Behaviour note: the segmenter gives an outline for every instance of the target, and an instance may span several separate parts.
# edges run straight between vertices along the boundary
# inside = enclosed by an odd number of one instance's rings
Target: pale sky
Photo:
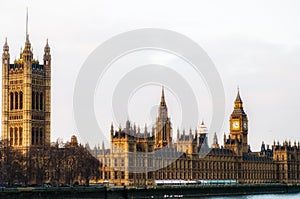
[[[41,60],[45,43],[48,37],[52,56],[52,133],[51,137],[53,141],[60,137],[67,141],[73,134],[81,136],[76,127],[73,115],[73,94],[76,78],[83,63],[94,49],[109,38],[124,32],[141,28],[159,28],[172,30],[185,35],[199,44],[207,53],[214,63],[222,79],[225,91],[226,105],[226,114],[222,130],[217,133],[220,143],[223,144],[223,132],[229,133],[229,117],[232,111],[237,88],[239,85],[245,109],[249,119],[249,142],[253,150],[259,150],[262,141],[268,144],[272,144],[274,140],[300,140],[299,132],[300,108],[300,80],[298,76],[300,72],[300,1],[252,0],[247,1],[235,0],[212,0],[208,1],[192,0],[188,1],[164,0],[153,0],[149,1],[133,0],[56,1],[58,0],[47,1],[29,0],[25,1],[15,0],[8,1],[0,0],[0,43],[2,47],[7,36],[12,60],[19,57],[20,49],[25,43],[25,25],[26,7],[29,7],[29,29],[30,39],[34,52],[34,57]],[[152,87],[140,90],[129,104],[130,118],[142,126],[149,120],[153,106],[159,103],[160,97],[160,87]],[[176,122],[180,117],[180,113],[176,107],[176,100],[167,90],[166,97],[174,128],[178,128]],[[112,115],[98,109],[99,104],[95,103],[95,112],[100,124],[106,128],[105,134],[109,135],[109,131]],[[203,99],[200,105],[201,112],[199,117],[204,119],[209,124],[211,115],[208,95],[203,88]],[[152,56],[164,63],[180,67],[180,61],[163,54],[154,54]],[[130,56],[115,64],[115,68],[123,64],[129,63],[136,58]],[[110,100],[98,92],[95,96],[95,101]],[[102,137],[90,138],[95,142],[102,143]],[[144,56],[151,62],[151,56],[140,55],[140,59]],[[118,78],[114,72],[110,77]]]

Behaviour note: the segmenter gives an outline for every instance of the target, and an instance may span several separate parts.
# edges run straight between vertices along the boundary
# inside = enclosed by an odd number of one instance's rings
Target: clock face
[[[243,126],[246,130],[247,126],[247,122],[244,122],[243,125]]]
[[[233,129],[239,129],[240,125],[239,121],[234,121],[232,124]]]

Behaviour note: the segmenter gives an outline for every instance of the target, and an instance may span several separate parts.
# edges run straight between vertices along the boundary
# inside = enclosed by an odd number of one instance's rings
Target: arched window
[[[163,135],[163,140],[164,140],[168,139],[166,137],[166,127],[164,123],[163,125],[163,129],[162,127]]]
[[[33,90],[32,95],[32,108],[34,111],[35,107],[35,92]]]
[[[31,139],[31,144],[33,145],[35,144],[34,140],[35,142],[35,134],[34,130],[35,130],[32,126]]]
[[[10,140],[8,141],[10,141],[9,145],[12,145],[13,143],[13,128],[10,128]]]
[[[23,107],[23,93],[21,90],[20,94],[19,99],[20,97],[20,101],[19,108],[22,109]]]
[[[15,109],[18,109],[18,94],[19,93],[15,92]]]
[[[40,138],[39,136],[40,140],[40,145],[43,145],[44,141],[43,143],[44,138],[43,133],[43,128],[40,128]]]
[[[43,93],[40,93],[40,110],[43,110],[43,103],[44,105],[43,101],[44,103],[43,99],[44,101],[43,97]]]
[[[14,96],[12,92],[10,94],[10,110],[13,110],[13,102]]]
[[[40,129],[36,128],[35,137],[36,135],[35,140],[35,144],[38,145],[39,143],[39,130]]]
[[[22,127],[19,127],[19,145],[22,146],[23,136],[22,137],[23,131]]]
[[[39,94],[40,93],[36,92],[36,109],[39,110]]]
[[[14,140],[14,144],[15,146],[18,145],[18,129],[19,128],[15,127],[15,131],[14,134],[15,132],[14,136],[15,134]]]

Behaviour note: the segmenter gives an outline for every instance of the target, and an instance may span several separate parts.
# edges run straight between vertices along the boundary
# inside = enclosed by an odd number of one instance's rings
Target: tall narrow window
[[[43,93],[40,93],[40,110],[43,110],[43,104],[44,106],[43,99],[44,101],[43,97]]]
[[[43,135],[43,130],[44,129],[40,128],[40,138],[39,136],[40,140],[40,145],[43,145],[44,136]]]
[[[15,92],[15,109],[18,109],[18,94],[19,93]]]
[[[23,93],[21,90],[20,94],[19,99],[20,97],[20,101],[19,108],[22,109],[23,109]]]
[[[23,131],[22,127],[19,127],[19,145],[22,146],[23,137],[22,133],[23,135]]]
[[[32,128],[31,137],[31,144],[33,145],[35,144],[34,140],[35,142],[35,134],[34,130],[36,129]]]
[[[36,109],[39,110],[39,94],[40,93],[36,92]]]
[[[10,110],[13,110],[13,104],[14,96],[12,92],[10,94]]]
[[[36,128],[35,137],[36,135],[35,140],[35,144],[38,145],[39,145],[39,130],[40,129]]]
[[[10,140],[8,141],[10,141],[9,145],[12,145],[13,143],[13,128],[10,128]]]
[[[32,108],[34,111],[35,107],[35,92],[33,90],[32,95]]]
[[[15,127],[15,131],[14,134],[15,132],[14,140],[14,144],[15,146],[18,145],[18,129],[19,128]]]

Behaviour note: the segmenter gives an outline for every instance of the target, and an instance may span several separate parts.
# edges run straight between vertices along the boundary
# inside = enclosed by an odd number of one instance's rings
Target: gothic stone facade
[[[4,146],[12,146],[16,149],[23,149],[31,147],[41,147],[50,146],[50,114],[51,79],[51,61],[50,48],[47,41],[44,51],[43,64],[39,64],[38,60],[33,59],[33,54],[28,33],[26,36],[25,48],[21,51],[20,58],[11,63],[10,58],[9,47],[6,39],[3,49],[2,60],[2,141]]]
[[[125,129],[120,128],[115,131],[113,125],[111,127],[111,149],[105,149],[104,144],[99,148],[94,148],[93,153],[101,162],[103,166],[101,170],[102,174],[102,181],[106,180],[117,185],[134,186],[153,186],[156,180],[235,180],[239,183],[300,183],[300,148],[299,143],[293,145],[289,142],[284,142],[281,146],[279,143],[275,144],[270,148],[263,143],[260,152],[251,152],[248,142],[248,119],[243,107],[243,103],[238,92],[234,105],[234,109],[230,118],[230,133],[228,136],[224,135],[224,145],[220,147],[216,136],[215,135],[211,149],[207,143],[206,129],[203,122],[199,129],[186,134],[184,130],[182,134],[177,131],[177,141],[172,143],[171,130],[171,123],[167,113],[167,106],[165,100],[164,92],[162,90],[162,94],[156,126],[149,132],[145,126],[144,132],[132,125],[127,120]]]

